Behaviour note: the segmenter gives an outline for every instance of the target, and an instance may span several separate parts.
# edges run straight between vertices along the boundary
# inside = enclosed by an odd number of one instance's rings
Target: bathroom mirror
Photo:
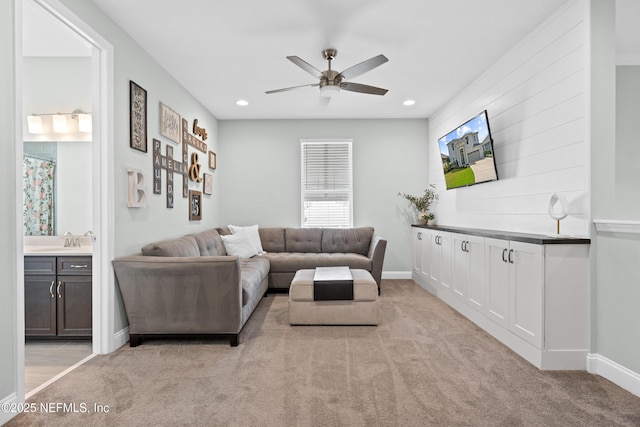
[[[25,141],[23,145],[23,192],[24,196],[23,215],[23,231],[25,236],[42,235],[51,235],[62,236],[67,230],[78,235],[92,229],[91,194],[91,141]]]

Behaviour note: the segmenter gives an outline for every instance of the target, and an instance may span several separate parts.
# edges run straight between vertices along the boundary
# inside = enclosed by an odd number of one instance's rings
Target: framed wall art
[[[177,143],[181,143],[181,119],[180,115],[163,103],[161,101],[160,106],[160,134],[164,136]]]
[[[212,151],[208,151],[209,168],[215,170],[216,168],[216,153]]]
[[[189,220],[202,220],[202,192],[194,190],[189,190]]]
[[[210,174],[205,173],[204,176],[204,182],[203,191],[205,195],[209,195],[213,194],[213,176]]]
[[[143,152],[147,153],[147,91],[134,82],[130,80],[130,147]]]

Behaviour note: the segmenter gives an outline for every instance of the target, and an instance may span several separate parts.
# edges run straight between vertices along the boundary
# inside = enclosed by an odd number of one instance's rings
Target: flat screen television
[[[441,155],[441,159],[447,190],[497,180],[498,178],[494,155],[492,139],[486,109],[480,113],[440,138],[438,142]]]

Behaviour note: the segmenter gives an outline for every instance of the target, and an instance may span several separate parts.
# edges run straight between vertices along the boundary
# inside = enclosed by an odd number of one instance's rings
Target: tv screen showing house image
[[[496,180],[498,179],[493,150],[493,146],[486,109],[476,116],[445,135],[438,140],[442,163],[447,189],[462,187]]]

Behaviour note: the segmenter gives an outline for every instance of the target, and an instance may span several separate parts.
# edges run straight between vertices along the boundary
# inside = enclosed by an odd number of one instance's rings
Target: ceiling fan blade
[[[329,103],[331,99],[331,97],[323,96],[319,96],[319,98],[317,108],[320,110],[325,110],[328,106]]]
[[[373,69],[383,64],[389,60],[382,54],[375,57],[369,59],[353,66],[341,72],[339,75],[340,76],[345,79],[350,79]]]
[[[282,92],[289,91],[305,87],[308,87],[319,86],[319,82],[314,84],[310,84],[302,85],[291,87],[267,91],[264,93],[269,94]]]
[[[380,95],[384,95],[389,91],[386,89],[357,83],[345,82],[340,83],[340,88],[349,91],[368,94]]]
[[[317,78],[321,78],[323,76],[322,72],[318,70],[314,67],[308,63],[297,56],[287,56],[287,60],[288,59],[295,64],[312,75]]]

